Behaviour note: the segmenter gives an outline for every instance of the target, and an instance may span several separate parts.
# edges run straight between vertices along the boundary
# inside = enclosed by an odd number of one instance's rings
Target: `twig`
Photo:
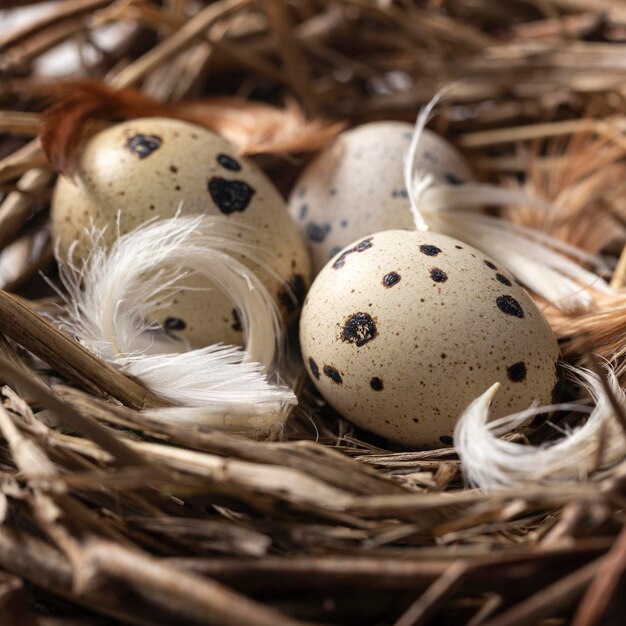
[[[305,111],[308,115],[315,115],[317,111],[315,94],[311,91],[311,75],[298,41],[293,34],[293,28],[284,0],[262,0],[262,6],[273,28],[279,43],[279,49],[292,89],[299,97]]]
[[[250,600],[218,583],[187,572],[138,551],[125,548],[110,542],[93,539],[84,544],[84,552],[85,566],[114,579],[122,580],[145,593],[156,603],[171,611],[179,612],[181,616],[208,624],[219,626],[302,626],[303,622],[294,619]]]
[[[467,565],[461,561],[452,564],[424,593],[417,601],[413,603],[405,613],[395,622],[394,626],[420,626],[426,623],[429,619],[435,615],[441,604],[447,600],[451,595],[455,593],[462,583],[468,571]]]
[[[8,360],[0,357],[0,370],[6,379],[23,389],[31,396],[58,416],[60,421],[67,424],[96,443],[113,456],[121,465],[146,465],[145,458],[129,447],[109,430],[95,421],[87,418],[57,398],[43,387],[32,380]]]
[[[249,4],[253,0],[219,0],[204,9],[168,38],[120,72],[109,82],[113,87],[120,88],[133,85],[142,79],[147,73],[155,68],[166,59],[170,59],[176,54],[191,46],[214,22]]]
[[[0,290],[0,331],[53,366],[65,376],[98,394],[109,394],[121,402],[137,408],[166,406],[167,402],[157,397],[138,383],[130,379],[101,359],[96,356],[46,320],[35,313],[21,301],[7,292]]]
[[[543,617],[554,616],[562,609],[570,606],[577,601],[583,591],[593,580],[604,565],[607,557],[601,557],[578,569],[511,608],[492,620],[485,622],[483,626],[525,626],[531,623],[535,623]]]
[[[620,533],[614,545],[604,560],[602,566],[590,585],[581,601],[575,617],[571,626],[594,626],[599,625],[610,601],[617,589],[622,575],[626,569],[626,525]]]

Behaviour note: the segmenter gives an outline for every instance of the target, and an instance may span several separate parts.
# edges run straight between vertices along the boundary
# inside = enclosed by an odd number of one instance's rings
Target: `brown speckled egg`
[[[350,242],[369,233],[400,228],[415,228],[403,176],[403,159],[409,148],[414,129],[411,123],[383,121],[366,124],[343,133],[306,168],[296,183],[289,199],[290,213],[308,244],[315,274],[319,271],[331,257]],[[434,132],[425,129],[421,137],[415,161],[415,172],[428,172],[438,181],[450,184],[458,184],[472,180],[473,176],[465,160],[453,146]]]
[[[450,444],[457,419],[470,402],[496,382],[502,383],[492,405],[493,418],[528,408],[532,402],[549,403],[558,380],[556,365],[560,354],[557,342],[545,319],[526,292],[490,258],[466,244],[438,233],[394,230],[377,233],[354,242],[333,258],[317,276],[304,303],[300,325],[300,337],[304,361],[312,380],[329,403],[358,426],[409,447],[430,447]]]
[[[120,214],[120,228],[122,235],[154,217],[170,218],[179,210],[183,215],[203,213],[222,216],[246,226],[241,233],[242,240],[267,251],[271,267],[263,269],[247,261],[258,273],[287,317],[300,307],[296,298],[303,297],[310,277],[310,264],[305,246],[287,214],[285,203],[268,178],[251,162],[237,155],[229,143],[207,130],[185,122],[167,118],[142,118],[112,126],[91,138],[82,151],[75,182],[62,177],[55,188],[52,205],[52,231],[63,257],[74,240],[80,241],[76,254],[79,260],[86,252],[85,229],[92,221],[99,227],[108,226],[106,240],[109,244],[115,236],[118,210]],[[241,325],[232,304],[220,290],[193,276],[184,282],[185,287],[214,287],[209,291],[183,290],[171,306],[161,311],[158,319],[170,332],[183,334],[195,345],[205,345],[220,341],[241,345],[243,338]]]

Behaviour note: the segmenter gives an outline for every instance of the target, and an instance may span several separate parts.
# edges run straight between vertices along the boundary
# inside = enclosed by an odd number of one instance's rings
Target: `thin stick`
[[[111,3],[112,0],[67,0],[64,2],[57,3],[53,11],[29,23],[22,28],[16,30],[10,33],[0,39],[0,52],[3,52],[27,39],[37,33],[71,18],[87,14]]]
[[[63,402],[42,386],[38,384],[7,359],[0,357],[0,370],[3,376],[13,384],[23,389],[36,400],[55,414],[61,422],[70,426],[111,454],[121,465],[145,465],[147,462],[143,456],[114,435],[112,431],[101,425],[97,422],[84,416],[67,404]]]
[[[524,626],[538,622],[541,618],[553,615],[563,608],[570,606],[578,599],[585,588],[591,583],[603,566],[607,557],[600,557],[543,589],[526,600],[516,605],[492,620],[485,622],[483,626]]]
[[[289,81],[293,90],[299,97],[305,111],[309,115],[314,115],[316,111],[316,99],[311,87],[311,77],[309,69],[299,44],[293,33],[293,27],[284,0],[263,0],[262,5],[265,12],[275,31],[286,72],[289,77]]]
[[[251,600],[218,583],[184,571],[136,550],[132,550],[110,542],[94,539],[87,541],[84,550],[85,563],[94,570],[130,584],[149,596],[151,600],[170,610],[175,610],[189,619],[196,619],[203,623],[221,626],[303,626],[303,622],[296,620]]]
[[[109,394],[124,404],[136,408],[167,406],[167,402],[158,397],[137,382],[129,378],[89,351],[62,331],[33,311],[20,300],[6,291],[0,290],[0,331],[34,354],[54,367],[67,378],[94,392],[98,395]]]
[[[111,86],[118,88],[128,87],[140,81],[147,73],[156,68],[159,64],[191,46],[214,22],[251,3],[252,0],[221,0],[207,7],[190,20],[182,27],[168,38],[145,54],[123,70],[110,81]]]
[[[467,564],[460,562],[455,562],[432,584],[416,602],[412,604],[409,608],[396,622],[394,626],[421,626],[434,616],[436,612],[441,606],[451,595],[457,591],[468,572]]]
[[[614,595],[618,587],[622,575],[626,569],[626,526],[624,526],[613,547],[604,559],[603,565],[584,595],[572,624],[572,626],[595,626],[599,624],[611,599]]]

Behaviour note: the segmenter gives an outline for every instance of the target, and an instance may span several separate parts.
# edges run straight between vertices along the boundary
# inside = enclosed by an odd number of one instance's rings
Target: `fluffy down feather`
[[[492,205],[525,204],[543,210],[550,210],[549,204],[518,189],[509,189],[492,185],[469,183],[453,186],[437,182],[429,175],[414,171],[414,162],[422,132],[438,101],[452,87],[448,87],[438,93],[418,115],[412,140],[405,162],[405,182],[410,200],[416,228],[422,230],[431,229],[463,241],[483,251],[498,261],[528,287],[561,310],[570,313],[587,309],[594,303],[589,289],[608,295],[614,293],[601,277],[581,266],[578,261],[586,262],[597,268],[604,266],[598,258],[539,231],[515,225],[500,218],[477,213],[476,208]]]
[[[237,239],[234,227],[226,219],[201,215],[150,222],[125,235],[119,235],[109,251],[102,244],[103,230],[91,228],[91,252],[79,270],[71,261],[60,266],[61,279],[69,295],[65,297],[66,311],[60,324],[87,347],[128,374],[138,377],[149,389],[179,406],[151,412],[156,417],[239,432],[248,435],[274,434],[282,428],[289,406],[297,402],[294,393],[277,379],[275,367],[280,358],[283,340],[282,325],[273,299],[256,275],[231,255],[242,254],[263,265],[263,254]],[[227,293],[241,313],[246,348],[217,344],[192,351],[163,332],[159,325],[149,321],[157,309],[176,295],[178,280],[190,274],[205,276]],[[277,381],[271,383],[267,373]]]

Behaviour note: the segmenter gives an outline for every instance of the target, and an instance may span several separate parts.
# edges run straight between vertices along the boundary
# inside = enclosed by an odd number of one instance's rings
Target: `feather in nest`
[[[103,231],[93,227],[90,232],[90,253],[78,269],[71,261],[60,263],[60,275],[68,294],[60,325],[88,348],[126,373],[139,379],[152,391],[178,405],[172,408],[149,411],[154,418],[176,421],[191,426],[206,426],[252,436],[274,436],[280,432],[291,405],[297,402],[294,393],[278,379],[277,366],[283,349],[283,328],[274,301],[259,278],[236,258],[238,254],[262,264],[263,258],[237,237],[237,229],[225,218],[201,216],[180,217],[150,222],[125,235],[119,235],[109,250],[103,243]],[[240,311],[246,348],[219,344],[193,350],[167,335],[159,325],[151,322],[157,309],[175,297],[180,279],[197,273],[224,291]]]
[[[299,106],[291,100],[283,110],[265,103],[251,102],[238,98],[215,98],[192,102],[161,102],[131,88],[117,90],[96,81],[83,80],[57,84],[41,92],[50,104],[43,112],[40,133],[42,148],[54,170],[71,177],[75,172],[78,149],[88,133],[96,130],[104,123],[142,117],[164,116],[191,122],[213,131],[229,140],[243,154],[302,152],[316,150],[324,146],[343,128],[343,124],[319,119],[307,120]]]
[[[416,228],[423,230],[428,228],[466,242],[488,254],[505,267],[520,281],[559,310],[572,314],[587,310],[594,305],[593,292],[609,295],[614,293],[597,272],[586,269],[585,264],[597,269],[606,269],[601,259],[571,244],[558,239],[542,230],[525,227],[502,217],[494,217],[481,212],[482,207],[492,205],[517,205],[521,203],[545,214],[552,212],[551,203],[524,190],[472,182],[454,185],[435,181],[431,174],[415,171],[414,162],[423,130],[439,99],[455,85],[451,85],[437,94],[418,116],[410,148],[405,160],[404,176]]]
[[[454,433],[455,447],[462,463],[463,472],[468,483],[486,489],[520,486],[529,483],[561,483],[573,480],[586,480],[601,470],[609,468],[623,460],[626,455],[626,436],[615,415],[615,411],[598,375],[586,369],[569,367],[570,372],[590,396],[593,406],[566,404],[549,407],[532,407],[520,413],[503,417],[489,422],[489,406],[498,389],[498,382],[471,403],[459,420]],[[563,436],[557,440],[539,445],[527,445],[504,439],[504,435],[514,432],[534,416],[554,409],[590,412],[582,426],[570,429],[555,429]],[[623,406],[626,401],[626,395],[619,385],[617,375],[613,368],[607,366],[607,379],[614,396]]]

